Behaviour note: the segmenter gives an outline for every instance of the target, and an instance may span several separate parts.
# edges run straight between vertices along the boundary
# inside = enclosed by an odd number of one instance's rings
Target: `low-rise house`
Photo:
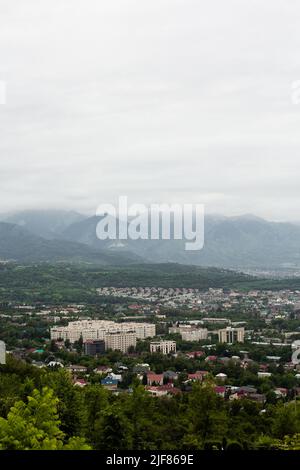
[[[200,357],[202,357],[206,354],[202,351],[194,351],[192,352],[187,352],[186,355],[188,358],[192,359]]]
[[[116,381],[121,382],[122,380],[122,375],[120,374],[109,373],[107,377],[113,380],[118,380]]]
[[[221,373],[220,373],[216,375],[216,378],[222,381],[225,381],[227,378],[227,374]]]
[[[150,385],[163,385],[163,378],[164,378],[163,374],[160,374],[150,373],[150,371],[147,375],[147,384]]]
[[[216,357],[218,356],[212,355],[208,356],[205,358],[206,363],[207,362],[216,362],[218,358]]]
[[[58,361],[51,361],[48,363],[48,367],[64,367],[62,363]]]
[[[209,372],[207,371],[197,371],[194,373],[188,374],[188,380],[193,381],[198,381],[202,382],[205,377]]]
[[[163,396],[168,394],[168,389],[164,388],[163,388],[160,386],[153,386],[147,385],[149,386],[145,386],[145,390],[151,394],[152,396],[156,396],[158,397]]]
[[[215,386],[214,389],[215,393],[220,396],[224,398],[226,393],[226,387],[224,386]]]
[[[219,362],[220,362],[225,365],[227,365],[231,359],[232,358],[226,357],[221,357],[219,358]]]
[[[118,385],[118,380],[110,378],[111,377],[107,377],[101,380],[101,385],[104,387],[109,390],[116,390]]]
[[[74,385],[81,387],[83,387],[87,385],[87,382],[83,379],[77,378],[79,379],[75,378],[73,384],[74,382]]]
[[[264,404],[266,400],[266,396],[264,394],[260,394],[256,393],[254,394],[250,394],[248,397],[248,398],[257,402],[261,404]]]
[[[267,378],[272,376],[273,375],[269,372],[258,372],[257,374],[259,378]]]
[[[106,374],[112,372],[112,368],[111,368],[107,366],[98,366],[98,367],[94,369],[94,373],[100,374],[101,375]]]
[[[145,390],[147,390],[150,394],[154,396],[158,396],[175,395],[181,393],[181,390],[176,387],[174,387],[172,383],[168,383],[160,386],[145,386]]]
[[[276,388],[274,391],[275,395],[276,393],[277,398],[286,398],[288,393],[288,389],[286,388]]]
[[[136,364],[133,368],[133,373],[140,374],[145,374],[150,371],[150,367],[149,364],[145,363],[140,363],[142,364]]]
[[[300,387],[296,387],[292,390],[294,390],[295,396],[300,396]]]
[[[178,379],[178,374],[176,372],[168,370],[169,371],[164,372],[163,374],[164,378],[168,380],[169,382],[173,382],[173,381]]]
[[[86,366],[78,365],[71,365],[66,368],[66,369],[73,373],[85,373],[87,372],[87,368]]]

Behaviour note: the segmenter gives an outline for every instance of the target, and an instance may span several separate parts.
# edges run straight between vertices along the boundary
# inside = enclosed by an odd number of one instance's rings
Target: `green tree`
[[[203,448],[205,442],[213,439],[215,441],[219,439],[221,441],[226,435],[228,420],[225,412],[223,400],[217,396],[213,389],[213,385],[211,384],[202,385],[195,383],[192,391],[189,397],[188,406],[189,419],[190,423],[189,427],[189,431],[184,440],[186,446],[190,444],[195,448]]]
[[[20,401],[16,402],[9,412],[7,418],[0,418],[0,449],[11,450],[57,450],[65,448],[71,448],[76,444],[76,449],[89,449],[83,439],[73,438],[67,442],[65,447],[64,442],[65,434],[59,429],[60,422],[57,410],[58,399],[54,395],[51,389],[44,387],[41,393],[36,388],[28,398],[27,403]]]

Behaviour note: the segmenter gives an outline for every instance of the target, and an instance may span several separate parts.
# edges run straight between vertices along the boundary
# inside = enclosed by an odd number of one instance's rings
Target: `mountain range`
[[[124,240],[120,242],[109,240],[99,240],[96,235],[96,227],[100,219],[96,216],[88,217],[73,211],[36,211],[19,212],[1,217],[0,228],[0,260],[14,260],[19,262],[64,261],[95,263],[105,265],[123,265],[135,263],[179,263],[189,265],[210,266],[233,269],[269,269],[300,268],[300,226],[295,224],[272,222],[250,215],[235,217],[227,217],[209,214],[205,218],[205,240],[204,249],[197,251],[188,251],[184,249],[185,240]]]

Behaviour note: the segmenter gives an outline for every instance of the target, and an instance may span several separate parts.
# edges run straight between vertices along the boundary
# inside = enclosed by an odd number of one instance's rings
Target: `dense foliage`
[[[0,367],[0,448],[9,450],[20,449],[97,449],[101,450],[132,449],[156,450],[187,449],[193,450],[202,449],[300,449],[300,402],[270,404],[263,410],[259,404],[247,400],[227,401],[216,395],[209,381],[203,385],[195,384],[191,392],[170,397],[152,398],[139,383],[134,384],[131,390],[114,395],[98,384],[88,385],[82,388],[74,385],[68,372],[62,369],[51,371],[34,367],[8,356],[7,365]]]
[[[260,279],[232,271],[214,268],[204,268],[193,266],[185,266],[171,263],[135,265],[125,267],[104,267],[82,264],[70,265],[60,264],[52,265],[47,263],[34,265],[17,265],[12,263],[0,265],[0,302],[16,301],[23,302],[47,302],[53,304],[63,302],[78,302],[99,303],[99,297],[96,292],[96,288],[108,286],[124,287],[137,286],[160,287],[183,287],[205,289],[210,287],[229,288],[234,288],[242,290],[257,289],[278,289],[285,288],[300,289],[300,278],[276,280]]]

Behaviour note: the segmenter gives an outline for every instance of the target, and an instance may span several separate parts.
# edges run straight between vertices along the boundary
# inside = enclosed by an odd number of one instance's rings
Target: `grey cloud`
[[[0,80],[7,80],[8,104],[0,106],[0,211],[26,207],[64,207],[93,212],[100,202],[113,200],[120,194],[126,194],[138,202],[187,201],[205,202],[208,211],[229,214],[252,212],[268,218],[299,220],[300,192],[298,182],[300,174],[299,147],[300,106],[293,105],[291,99],[291,83],[300,78],[299,35],[300,4],[295,1],[274,0],[245,2],[237,0],[202,2],[195,0],[114,0],[110,2],[74,0],[29,0],[22,2],[15,0],[2,0],[0,7]]]

